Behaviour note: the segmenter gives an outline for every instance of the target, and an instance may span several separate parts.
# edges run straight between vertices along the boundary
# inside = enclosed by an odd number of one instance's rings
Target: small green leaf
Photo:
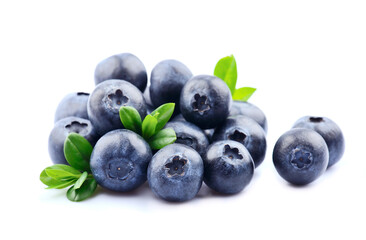
[[[67,161],[71,166],[80,171],[86,171],[90,172],[90,164],[89,166],[90,158],[91,154],[93,150],[93,148],[89,142],[83,137],[80,135],[76,133],[70,133],[66,139],[64,145],[64,154]]]
[[[76,182],[75,181],[74,189],[79,189],[85,181],[86,180],[88,176],[88,172],[84,171],[86,172],[83,172],[82,174]]]
[[[161,130],[151,137],[148,142],[151,148],[155,150],[160,149],[170,144],[175,142],[176,138],[176,136],[175,131],[171,128],[167,128],[162,130]]]
[[[155,130],[158,122],[156,118],[151,115],[147,115],[144,120],[142,124],[142,135],[144,139],[148,139],[153,135],[155,134]]]
[[[214,74],[216,76],[220,78],[226,83],[230,90],[232,95],[234,94],[236,85],[237,77],[237,68],[235,59],[233,55],[230,55],[219,60],[215,67]]]
[[[71,187],[67,192],[67,198],[71,201],[75,201],[75,202],[84,200],[88,198],[95,192],[97,185],[96,180],[94,179],[86,179],[80,187],[76,189],[75,186]]]
[[[232,98],[234,99],[232,100],[243,101],[248,101],[248,100],[256,90],[256,88],[246,87],[241,87],[243,88],[236,89]]]
[[[124,127],[129,130],[133,131],[138,134],[141,134],[142,121],[139,113],[135,108],[128,106],[122,106],[119,111],[120,118]]]
[[[52,185],[46,188],[47,189],[62,189],[72,185],[76,183],[75,182],[78,180],[74,179],[69,179],[71,180],[63,181],[62,181],[58,184]]]
[[[167,103],[162,105],[153,111],[150,115],[154,116],[157,120],[157,124],[155,130],[155,132],[157,132],[161,130],[169,120],[171,117],[174,111],[175,105],[175,103]]]
[[[48,176],[45,169],[41,172],[40,177],[40,181],[49,187],[57,186],[65,183],[65,182],[61,180],[57,180]]]
[[[49,177],[56,180],[68,180],[74,178],[79,178],[81,174],[79,171],[70,166],[62,164],[55,164],[55,165],[45,168],[45,174]]]

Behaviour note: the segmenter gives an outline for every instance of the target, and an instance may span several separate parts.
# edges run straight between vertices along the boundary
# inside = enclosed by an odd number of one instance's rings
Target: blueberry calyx
[[[247,135],[244,133],[240,131],[236,130],[232,133],[233,134],[228,135],[228,139],[231,140],[239,142],[243,144],[244,144],[244,140],[246,139]]]
[[[166,170],[167,174],[168,177],[179,176],[184,176],[185,172],[185,166],[187,162],[187,160],[178,156],[174,156],[170,162],[166,164],[165,165]]]
[[[190,137],[177,134],[177,138],[175,142],[176,143],[180,143],[191,147],[195,149],[197,144],[196,145],[196,141],[192,138]]]
[[[235,148],[231,148],[228,144],[224,146],[223,156],[225,156],[232,160],[241,159],[243,159],[243,156],[239,153],[239,149],[234,147]]]
[[[107,174],[109,178],[121,180],[126,180],[130,174],[133,170],[133,165],[130,161],[124,160],[117,160],[119,161],[114,161],[110,162],[108,167],[107,170]]]
[[[304,169],[309,167],[313,161],[313,157],[311,153],[312,152],[307,151],[298,147],[294,149],[293,149],[290,155],[290,161],[293,166],[298,169]]]
[[[315,123],[319,123],[324,121],[325,120],[321,117],[309,117],[309,121]]]
[[[127,106],[125,105],[129,102],[129,98],[127,97],[123,94],[122,90],[118,89],[113,93],[110,94],[109,93],[105,99],[105,102],[107,106],[107,108],[109,108],[115,111],[119,111],[120,107],[123,106]]]
[[[195,101],[192,104],[193,109],[196,113],[197,112],[202,115],[207,111],[210,110],[210,105],[208,104],[208,100],[207,96],[203,95],[202,96],[198,93],[194,95],[194,97]]]
[[[82,134],[86,134],[87,132],[87,128],[88,124],[84,123],[81,123],[77,121],[72,121],[72,122],[66,125],[65,124],[65,129],[70,133],[74,132],[75,133]]]

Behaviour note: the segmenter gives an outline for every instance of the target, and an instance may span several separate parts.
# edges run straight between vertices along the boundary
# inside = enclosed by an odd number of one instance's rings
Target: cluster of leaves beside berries
[[[97,184],[91,172],[90,165],[90,159],[93,149],[92,145],[83,137],[76,133],[70,133],[67,137],[64,143],[64,155],[69,165],[62,164],[58,164],[45,168],[40,175],[40,180],[49,187],[45,189],[62,189],[70,187],[66,194],[67,198],[71,201],[81,201],[90,197],[96,191]],[[160,149],[176,141],[176,134],[172,128],[162,129],[171,117],[174,111],[175,103],[168,103],[159,107],[150,114],[142,121],[138,111],[132,107],[124,106],[120,108],[120,118],[125,128],[133,131],[142,136],[149,144],[151,148],[155,150]]]
[[[232,99],[238,101],[248,101],[248,100],[256,90],[256,88],[248,87],[242,87],[237,89],[236,87],[237,79],[237,70],[236,61],[233,55],[230,55],[219,60],[215,67],[214,72],[214,76],[218,77],[224,81],[227,85],[231,91]]]

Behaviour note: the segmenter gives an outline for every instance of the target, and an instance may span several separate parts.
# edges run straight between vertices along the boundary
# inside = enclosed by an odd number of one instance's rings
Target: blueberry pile
[[[157,197],[169,201],[186,201],[194,198],[204,182],[212,190],[222,194],[235,194],[241,192],[250,182],[256,169],[265,159],[267,145],[266,141],[267,123],[265,114],[257,107],[247,101],[256,89],[248,87],[236,89],[236,63],[233,56],[224,57],[217,64],[213,75],[193,75],[187,66],[176,60],[165,60],[157,64],[152,70],[148,87],[148,75],[142,62],[129,52],[109,57],[98,64],[95,70],[95,88],[91,94],[81,92],[68,94],[58,105],[55,115],[55,124],[49,136],[49,154],[54,165],[44,169],[40,177],[41,181],[49,187],[58,189],[68,187],[67,196],[71,201],[81,201],[91,196],[98,185],[111,191],[122,192],[133,191],[147,181],[152,191]],[[294,129],[284,134],[277,142],[273,154],[274,164],[279,174],[288,181],[294,184],[306,184],[318,178],[325,169],[338,161],[344,150],[344,141],[341,131],[335,123],[326,118],[304,117],[295,123]]]

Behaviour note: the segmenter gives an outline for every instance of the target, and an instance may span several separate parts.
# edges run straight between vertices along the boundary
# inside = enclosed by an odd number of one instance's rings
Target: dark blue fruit
[[[193,149],[185,145],[174,143],[163,148],[154,155],[148,167],[148,182],[151,189],[156,196],[165,200],[178,202],[190,200],[194,198],[198,192],[202,184],[204,170],[203,165],[203,161],[199,154]]]
[[[147,84],[147,75],[146,70],[144,65],[135,55],[128,53],[124,53],[115,55],[109,57],[100,62],[96,67],[94,75],[94,79],[96,85],[106,80],[113,79],[119,79],[127,81],[135,85],[142,93],[145,89]]]
[[[128,82],[121,80],[107,80],[97,85],[93,92],[90,95],[87,107],[89,118],[96,130],[101,136],[112,130],[124,128],[120,119],[119,110],[121,106],[130,106],[135,108],[140,113],[142,120],[146,115],[146,105],[142,94],[135,86]]]
[[[193,148],[194,149],[202,156],[204,155],[209,144],[208,140],[205,135],[203,131],[200,128],[193,124],[185,121],[171,121],[173,122],[168,122],[165,127],[166,128],[171,128],[175,131],[177,139],[176,139],[175,143],[180,143],[188,146]]]
[[[89,120],[76,117],[68,117],[60,120],[56,122],[49,136],[48,143],[48,149],[51,159],[54,164],[68,164],[64,156],[64,143],[67,137],[71,133],[78,133],[89,141],[93,147],[97,141],[99,137],[94,128]]]
[[[257,167],[264,161],[267,146],[266,141],[266,136],[264,131],[260,125],[256,121],[246,116],[240,115],[228,117],[227,119],[220,127],[216,128],[215,132],[213,136],[213,141],[226,140],[233,140],[242,143],[248,150],[252,157],[256,167]]]
[[[150,94],[152,102],[154,107],[158,107],[163,104],[173,102],[178,106],[175,110],[179,112],[179,103],[181,91],[186,82],[192,77],[191,71],[182,63],[176,60],[164,60],[157,64],[152,70],[150,79],[151,83],[150,88]]]
[[[255,167],[251,156],[247,149],[241,144],[235,141],[229,140],[225,140],[216,142],[210,145],[207,151],[207,153],[204,159],[204,181],[208,187],[220,193],[227,194],[234,194],[243,190],[250,182],[253,176]]]
[[[231,92],[225,82],[215,76],[205,75],[199,75],[190,79],[185,85],[182,90],[180,98],[180,109],[182,114],[186,120],[195,124],[201,128],[204,129],[214,128],[224,122],[228,115],[232,102]]]
[[[296,128],[287,132],[280,137],[276,143],[273,152],[273,162],[276,169],[280,176],[290,183],[297,185],[304,185],[314,181],[323,174],[327,167],[329,159],[328,149],[326,143],[319,133],[309,129],[300,128]]]
[[[305,116],[301,118],[294,124],[293,128],[306,128],[314,130],[322,136],[327,144],[329,152],[329,160],[328,167],[332,166],[340,160],[343,155],[345,148],[345,143],[342,131],[337,124],[328,118],[324,117]]]
[[[232,107],[231,107],[229,115],[233,116],[238,115],[244,115],[249,117],[256,121],[264,130],[267,134],[268,125],[267,127],[267,120],[265,115],[261,109],[260,109],[256,106],[255,105],[248,102],[237,101],[233,101]]]
[[[87,102],[89,97],[89,93],[79,92],[75,93],[71,93],[65,96],[58,105],[58,106],[55,113],[54,123],[63,118],[74,116],[72,117],[78,117],[86,119],[88,119],[87,108]]]
[[[149,114],[155,110],[155,108],[152,103],[150,96],[150,91],[148,86],[143,93],[143,97],[144,97],[146,103],[147,113],[148,114]]]
[[[90,163],[91,170],[94,177],[98,184],[103,187],[110,190],[120,192],[126,192],[134,190],[143,184],[147,178],[147,168],[152,156],[151,150],[149,146],[143,138],[130,130],[123,129],[119,129],[110,132],[100,138],[95,146],[91,156]]]

